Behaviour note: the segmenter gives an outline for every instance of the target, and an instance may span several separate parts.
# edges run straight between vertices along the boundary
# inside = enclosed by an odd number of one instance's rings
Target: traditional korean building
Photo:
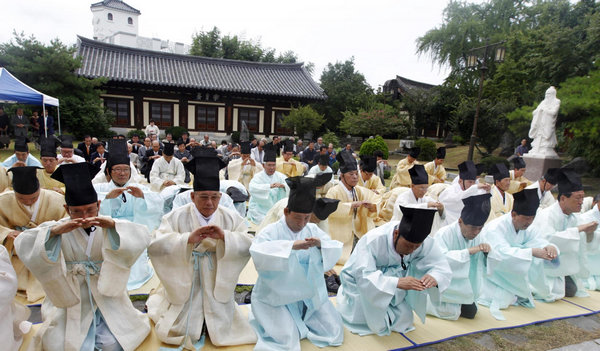
[[[293,133],[281,126],[281,119],[292,107],[326,99],[324,92],[304,68],[302,63],[284,64],[251,62],[184,55],[120,46],[89,39],[79,36],[76,55],[82,58],[82,66],[77,73],[88,78],[106,78],[107,82],[102,88],[106,93],[102,95],[105,106],[114,112],[116,116],[114,127],[143,129],[151,118],[162,130],[171,126],[182,126],[195,134],[208,131],[211,135],[224,135],[240,130],[242,121],[246,123],[251,132],[262,135],[289,135]]]

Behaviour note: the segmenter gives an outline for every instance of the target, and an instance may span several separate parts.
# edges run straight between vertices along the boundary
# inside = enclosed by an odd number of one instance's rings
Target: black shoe
[[[244,298],[244,303],[246,304],[250,304],[251,302],[251,290]]]
[[[337,281],[336,280],[336,275],[330,275],[332,276],[327,276],[325,277],[326,287],[328,292],[337,294],[339,287],[339,285]]]

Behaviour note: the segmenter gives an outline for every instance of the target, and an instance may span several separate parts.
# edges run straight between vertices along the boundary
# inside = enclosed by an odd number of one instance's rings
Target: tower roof
[[[112,9],[118,10],[135,14],[140,15],[141,13],[140,11],[127,4],[121,0],[103,0],[105,1],[98,2],[91,5],[91,9],[97,8],[100,7],[106,7]]]

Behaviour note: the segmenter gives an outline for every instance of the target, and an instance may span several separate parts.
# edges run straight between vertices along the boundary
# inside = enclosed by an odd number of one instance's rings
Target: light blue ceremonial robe
[[[288,196],[289,189],[285,181],[286,177],[285,175],[276,171],[269,177],[263,170],[253,177],[249,184],[250,201],[248,207],[247,219],[255,224],[259,224],[263,219],[270,208],[278,201]],[[280,183],[285,185],[285,188],[273,188],[269,187],[274,183]]]
[[[553,265],[545,264],[545,274],[547,278],[547,284],[546,288],[542,290],[534,291],[535,298],[550,302],[565,297],[565,276],[571,276],[577,286],[576,296],[583,297],[590,296],[584,289],[582,278],[587,278],[584,268],[587,264],[586,245],[586,236],[584,232],[579,232],[577,226],[581,224],[579,214],[575,213],[569,215],[565,215],[560,207],[559,202],[555,202],[554,204],[548,207],[537,211],[535,219],[531,225],[544,239],[553,244],[561,251],[557,262]]]
[[[26,166],[38,167],[41,168],[43,167],[40,161],[36,158],[30,154],[28,154],[28,156],[26,160]],[[18,160],[15,154],[14,154],[9,157],[3,162],[2,161],[2,166],[6,168],[7,169],[11,168]]]
[[[457,219],[453,223],[443,227],[433,236],[434,240],[439,246],[442,252],[446,257],[452,271],[452,276],[450,285],[441,295],[439,303],[435,303],[429,300],[426,312],[439,318],[454,320],[458,319],[461,313],[461,304],[473,304],[479,295],[484,268],[484,255],[481,251],[472,255],[468,253],[469,248],[477,246],[482,242],[479,235],[472,240],[468,240],[462,235],[458,221]]]
[[[342,282],[337,297],[337,308],[341,315],[345,326],[352,332],[360,335],[377,334],[381,336],[389,335],[393,331],[401,333],[413,330],[413,310],[424,323],[426,314],[427,294],[435,302],[439,301],[439,294],[449,286],[451,278],[451,270],[440,248],[431,237],[427,237],[421,246],[412,253],[403,257],[407,270],[401,267],[401,257],[394,248],[393,231],[398,222],[393,221],[370,231],[359,240],[353,252],[341,272],[340,277]],[[399,278],[410,276],[420,280],[427,273],[437,281],[438,285],[425,291],[405,290],[397,288]]]
[[[594,233],[594,236],[591,242],[586,244],[587,258],[587,263],[585,268],[588,278],[584,280],[585,287],[590,290],[600,290],[600,225]],[[600,211],[597,205],[580,216],[580,225],[594,221],[600,223]]]
[[[547,281],[544,274],[544,265],[550,264],[541,259],[533,257],[531,248],[543,248],[549,245],[548,241],[539,234],[536,227],[532,225],[526,230],[516,232],[512,220],[511,213],[507,213],[486,224],[480,234],[481,241],[487,243],[491,246],[491,250],[487,257],[487,274],[483,281],[478,303],[490,307],[490,312],[496,319],[501,320],[505,319],[499,309],[504,309],[513,304],[517,304],[527,307],[534,307],[532,292],[539,291],[545,288]]]
[[[111,182],[94,184],[95,189],[101,202],[100,210],[99,214],[113,218],[126,220],[147,226],[150,232],[157,228],[161,221],[163,206],[163,201],[159,194],[142,185],[128,182],[122,187],[135,186],[141,189],[144,194],[144,198],[138,198],[124,191],[126,201],[124,203],[122,195],[112,199],[104,199],[108,192],[118,187],[112,180]],[[127,290],[134,290],[139,288],[152,278],[154,272],[149,263],[149,258],[145,249],[131,268],[130,274],[127,284]]]
[[[259,276],[252,293],[252,300],[250,322],[259,337],[255,350],[300,350],[300,339],[307,338],[314,344],[320,347],[341,345],[343,341],[343,325],[340,317],[329,299],[323,277],[324,273],[333,267],[341,255],[343,243],[331,239],[327,234],[319,229],[315,224],[309,223],[298,233],[291,232],[285,221],[285,217],[265,227],[255,238],[250,248],[252,258]],[[321,239],[321,248],[313,247],[306,250],[292,250],[294,241],[309,238],[314,237]]]

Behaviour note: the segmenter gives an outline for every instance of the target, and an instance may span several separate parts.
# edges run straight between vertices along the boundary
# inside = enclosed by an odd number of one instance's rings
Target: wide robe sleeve
[[[102,249],[103,261],[98,282],[98,289],[101,294],[108,296],[117,296],[122,293],[123,287],[126,287],[130,272],[131,266],[135,263],[137,259],[148,246],[151,238],[149,230],[146,226],[119,219],[113,219],[115,222],[115,228],[104,230],[106,234],[104,238]]]
[[[48,298],[52,301],[53,305],[59,308],[64,308],[76,305],[80,302],[78,295],[75,290],[80,288],[73,286],[71,279],[67,279],[67,271],[65,263],[60,250],[61,240],[60,236],[49,239],[50,231],[53,226],[58,224],[58,222],[53,221],[44,223],[36,228],[27,230],[21,233],[15,240],[15,247],[17,254],[21,260],[40,282]],[[50,258],[47,253],[47,240],[52,248],[50,251],[57,253],[56,257]]]

